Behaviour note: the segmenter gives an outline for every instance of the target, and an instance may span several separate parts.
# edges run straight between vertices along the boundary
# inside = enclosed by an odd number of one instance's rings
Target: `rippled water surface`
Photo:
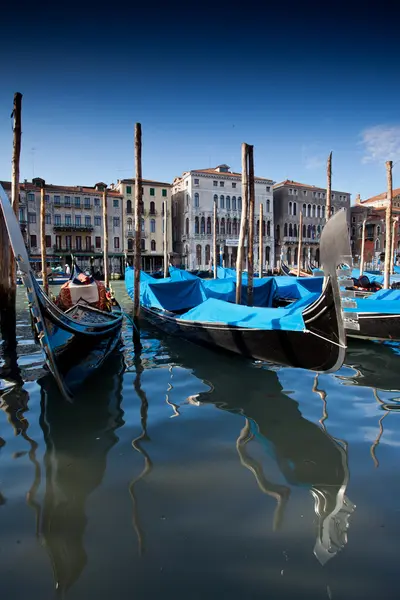
[[[26,384],[7,391],[0,398],[0,598],[70,599],[229,598],[347,598],[398,598],[395,576],[400,525],[400,420],[400,360],[398,347],[351,343],[345,365],[336,375],[316,375],[302,370],[269,366],[219,354],[164,335],[146,325],[143,330],[143,353],[135,358],[131,344],[132,330],[127,322],[124,327],[124,349],[102,369],[74,404],[64,403],[43,369],[42,353],[31,339],[25,292],[18,289],[19,364]],[[117,296],[127,309],[131,306],[120,281],[115,286]]]

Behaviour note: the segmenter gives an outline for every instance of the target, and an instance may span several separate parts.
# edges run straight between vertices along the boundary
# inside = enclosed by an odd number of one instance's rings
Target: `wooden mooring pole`
[[[140,282],[141,260],[141,212],[140,210],[142,198],[142,132],[140,123],[135,123],[135,138],[134,142],[135,148],[135,203],[134,207],[135,217],[135,240],[134,263],[134,324],[135,324],[133,337],[134,341],[135,349],[140,350],[141,346],[140,341],[139,318],[140,314]]]
[[[41,250],[42,270],[43,288],[47,296],[49,292],[47,269],[46,252],[45,220],[46,211],[45,202],[45,188],[42,184],[41,191],[40,216],[40,238]]]
[[[104,283],[107,289],[109,286],[109,268],[108,245],[108,216],[107,193],[106,187],[103,191],[103,222],[104,244],[103,256],[104,268]]]
[[[214,200],[213,213],[213,262],[214,266],[213,277],[215,279],[217,279],[218,262],[217,253],[217,202],[218,201]]]
[[[248,199],[249,190],[248,189],[248,145],[245,143],[242,144],[242,209],[239,238],[236,271],[236,303],[241,304],[242,276],[242,267],[244,251],[244,242],[245,238],[247,221]]]
[[[327,181],[326,204],[326,221],[328,221],[331,215],[331,198],[332,194],[331,189],[332,164],[332,152],[330,152],[327,163]]]
[[[263,224],[263,205],[264,204],[260,203],[259,222],[259,277],[262,278],[263,272],[263,233],[264,229]]]
[[[163,242],[164,264],[164,278],[167,278],[169,275],[168,249],[168,204],[166,199],[163,203],[164,215],[164,219],[163,221],[164,225]]]
[[[389,289],[390,285],[390,275],[391,253],[391,244],[392,222],[392,165],[393,165],[392,161],[386,161],[387,185],[387,197],[386,220],[385,230],[386,230],[385,256],[384,275],[384,289]]]
[[[299,220],[298,240],[299,240],[298,245],[298,249],[297,268],[297,276],[300,277],[301,266],[302,246],[303,221],[303,212],[301,211],[300,213]]]
[[[17,379],[18,377],[16,328],[16,273],[15,262],[2,212],[0,209],[0,329],[3,342],[2,346],[4,359],[3,375]],[[14,211],[18,219],[19,207],[19,192],[21,137],[21,118],[22,94],[16,92],[14,96],[12,116],[13,120],[13,142],[12,165],[11,200]]]
[[[366,225],[367,219],[366,218],[363,220],[362,227],[362,233],[361,246],[360,267],[360,276],[364,275],[363,274],[364,264],[365,245]]]
[[[254,146],[250,145],[248,158],[249,164],[249,206],[248,229],[248,274],[247,297],[247,302],[248,306],[253,306],[254,290],[254,228],[255,198],[254,175]]]
[[[391,251],[391,273],[395,272],[394,271],[395,255],[395,243],[396,231],[397,217],[393,217],[392,224],[392,230]]]

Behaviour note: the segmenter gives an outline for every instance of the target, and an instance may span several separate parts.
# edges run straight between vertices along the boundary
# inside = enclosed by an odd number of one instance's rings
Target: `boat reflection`
[[[105,365],[100,376],[92,381],[91,392],[74,403],[68,403],[62,398],[52,377],[47,376],[38,382],[41,386],[41,411],[40,424],[43,431],[46,448],[44,462],[46,483],[40,531],[52,563],[56,590],[62,597],[79,578],[87,563],[87,557],[83,542],[83,538],[87,522],[85,507],[88,496],[101,484],[105,471],[108,451],[119,441],[115,431],[124,424],[121,403],[122,374],[124,367],[122,354],[110,358]]]
[[[265,366],[255,365],[239,358],[220,354],[212,356],[210,350],[194,347],[188,343],[182,349],[182,343],[169,338],[163,340],[171,356],[175,356],[178,364],[193,371],[196,376],[208,382],[212,389],[212,393],[200,393],[197,399],[201,404],[212,403],[222,410],[242,414],[245,420],[236,444],[241,463],[253,473],[261,491],[276,499],[277,504],[273,525],[276,530],[283,520],[290,493],[290,486],[307,487],[313,495],[318,523],[317,537],[314,552],[320,563],[324,564],[346,545],[349,517],[356,507],[345,495],[349,479],[346,445],[328,434],[326,429],[304,418],[300,412],[298,403],[284,393],[276,373]],[[275,461],[288,484],[282,485],[269,481],[260,462],[250,457],[249,444],[253,439],[257,440]]]

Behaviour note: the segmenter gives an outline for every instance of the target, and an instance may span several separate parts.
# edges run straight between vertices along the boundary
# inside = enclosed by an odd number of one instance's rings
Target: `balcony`
[[[94,246],[79,248],[73,247],[69,247],[53,245],[53,250],[55,253],[64,254],[72,254],[70,253],[79,254],[86,254],[101,253],[103,249],[99,248],[95,248]]]
[[[92,226],[94,225],[79,225],[71,223],[64,223],[66,222],[59,224],[55,224],[53,228],[54,232],[92,232],[94,227]]]
[[[135,231],[132,229],[130,229],[125,232],[125,237],[128,238],[134,238],[135,236]],[[148,237],[148,233],[142,231],[140,236],[142,240],[143,239]],[[153,232],[154,234],[156,233],[154,232]]]

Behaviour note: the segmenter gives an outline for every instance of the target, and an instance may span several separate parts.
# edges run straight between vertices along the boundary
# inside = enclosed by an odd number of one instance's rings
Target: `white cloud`
[[[326,163],[327,158],[318,153],[315,153],[316,145],[311,146],[303,145],[301,149],[303,166],[308,170],[314,170],[321,169]]]
[[[378,162],[382,163],[388,160],[400,160],[400,125],[392,126],[379,125],[365,129],[361,134],[362,142],[365,150],[365,154],[362,160],[363,163],[374,162]]]

